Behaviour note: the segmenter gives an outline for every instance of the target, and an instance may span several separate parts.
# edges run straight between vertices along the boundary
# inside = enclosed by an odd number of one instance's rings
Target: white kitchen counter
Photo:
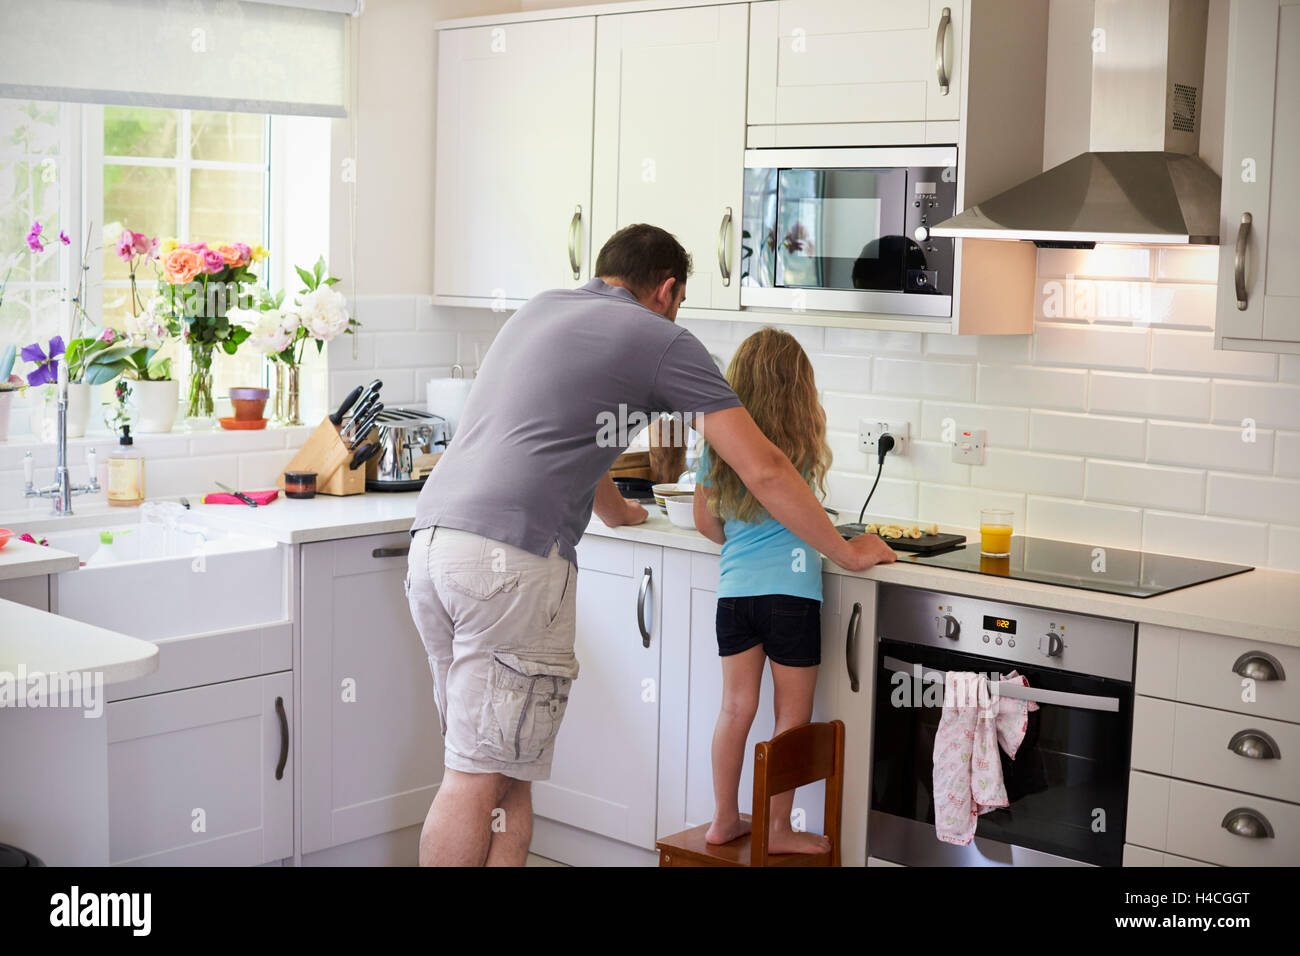
[[[1300,574],[1260,569],[1158,596],[1142,599],[1065,587],[1001,579],[991,576],[928,566],[905,560],[871,569],[858,576],[880,581],[959,594],[1300,647]],[[241,505],[193,505],[197,518],[247,532],[260,532],[288,545],[408,530],[413,519],[418,493],[368,494],[345,497],[320,496],[306,500],[281,498],[257,510]],[[721,549],[697,532],[675,527],[655,509],[643,525],[610,529],[593,516],[586,533],[638,541],[677,549],[717,554]],[[823,568],[834,573],[849,574],[826,560]]]
[[[20,540],[15,535],[0,552],[0,580],[5,580],[49,574],[78,569],[80,561],[76,555]]]
[[[101,674],[104,685],[126,681],[154,672],[158,665],[158,649],[155,644],[13,602],[0,600],[0,673],[41,673],[50,675],[88,672]]]

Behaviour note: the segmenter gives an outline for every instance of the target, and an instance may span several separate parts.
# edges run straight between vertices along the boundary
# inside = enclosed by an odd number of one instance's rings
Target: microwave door
[[[904,287],[907,240],[904,231],[906,188],[906,170],[894,168],[874,169],[782,169],[777,172],[774,286],[792,288],[901,292]]]

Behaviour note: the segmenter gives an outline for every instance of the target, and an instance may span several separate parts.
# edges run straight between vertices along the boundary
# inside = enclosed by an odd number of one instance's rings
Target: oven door
[[[1000,753],[1010,806],[979,816],[973,843],[965,848],[940,842],[935,835],[931,756],[942,710],[943,686],[917,679],[913,665],[937,671],[1007,672],[1011,665],[992,659],[914,644],[883,640],[878,643],[871,786],[870,852],[873,856],[908,865],[1121,865],[1126,817],[1127,785],[1133,700],[1131,683],[1017,664],[1032,688],[1077,695],[1070,704],[1044,703],[1028,715],[1029,727],[1014,761]]]

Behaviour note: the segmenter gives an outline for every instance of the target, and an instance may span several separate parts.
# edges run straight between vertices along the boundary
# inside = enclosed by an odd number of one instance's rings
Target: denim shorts
[[[793,667],[817,666],[820,662],[820,616],[821,602],[810,598],[781,595],[721,597],[717,601],[716,628],[720,656],[731,656],[761,644],[768,659],[776,663]]]

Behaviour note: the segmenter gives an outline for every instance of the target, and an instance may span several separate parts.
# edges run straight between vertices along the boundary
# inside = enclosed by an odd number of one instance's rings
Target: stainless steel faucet
[[[97,479],[96,453],[93,447],[87,449],[87,462],[90,478],[86,485],[71,485],[67,463],[67,394],[60,392],[58,400],[57,433],[57,458],[54,483],[38,489],[33,483],[34,471],[34,461],[31,451],[27,452],[24,457],[25,487],[24,497],[52,498],[52,515],[72,515],[72,495],[98,493],[101,489]]]

